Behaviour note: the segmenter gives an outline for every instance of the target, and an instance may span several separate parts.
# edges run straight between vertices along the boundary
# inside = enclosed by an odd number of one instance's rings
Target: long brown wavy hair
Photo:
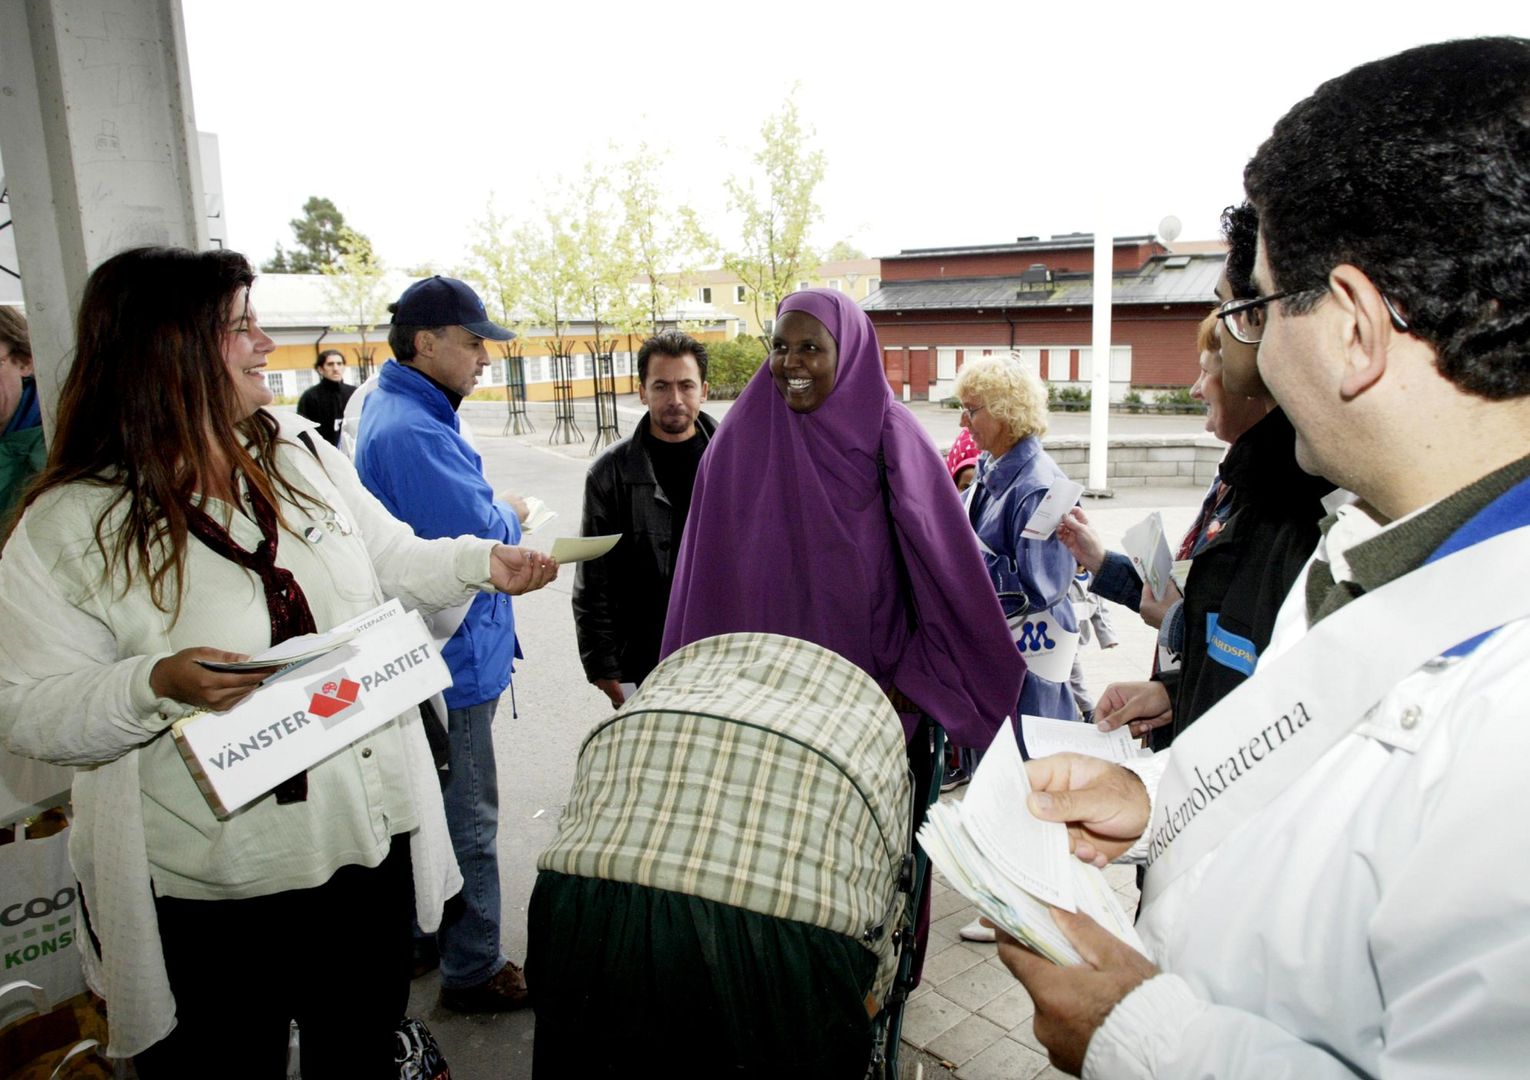
[[[262,409],[238,421],[239,401],[222,356],[230,303],[238,291],[251,286],[255,274],[242,254],[220,250],[197,252],[177,248],[143,247],[120,252],[97,267],[88,279],[77,322],[75,359],[61,390],[56,427],[45,468],[25,496],[23,510],[52,488],[78,482],[119,490],[95,524],[95,541],[110,573],[121,566],[125,591],[137,574],[147,580],[152,601],[161,610],[178,615],[183,595],[188,532],[187,515],[201,482],[224,462],[279,510],[278,490],[291,499],[312,503],[317,500],[293,488],[276,467],[277,421]],[[126,516],[121,528],[106,536],[107,521],[125,502]]]

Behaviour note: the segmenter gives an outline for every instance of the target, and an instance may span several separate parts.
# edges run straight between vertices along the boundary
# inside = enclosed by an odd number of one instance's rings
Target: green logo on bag
[[[4,952],[4,966],[6,970],[26,964],[55,953],[70,946],[75,938],[75,931],[71,929],[63,932],[54,938],[30,943],[21,948]]]

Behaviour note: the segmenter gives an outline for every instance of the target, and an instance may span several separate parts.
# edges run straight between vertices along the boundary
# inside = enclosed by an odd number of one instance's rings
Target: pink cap
[[[946,457],[946,461],[949,472],[954,482],[957,475],[963,468],[976,465],[980,452],[969,430],[963,427]]]

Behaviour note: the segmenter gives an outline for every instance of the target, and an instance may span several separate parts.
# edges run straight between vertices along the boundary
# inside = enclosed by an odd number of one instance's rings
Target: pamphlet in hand
[[[327,654],[350,641],[363,631],[404,613],[402,605],[396,598],[391,600],[325,632],[295,636],[245,661],[230,662],[197,660],[198,664],[209,670],[220,672],[241,672],[275,667],[279,669],[264,681],[269,682],[291,670]]]
[[[1021,723],[1022,738],[1031,758],[1038,758],[1066,752],[1078,753],[1119,763],[1141,756],[1141,748],[1125,724],[1107,732],[1091,724],[1027,715],[1023,715]]]
[[[285,670],[321,657],[354,637],[355,631],[332,631],[323,633],[306,634],[287,639],[276,646],[244,661],[227,662],[198,659],[196,663],[209,670],[217,672],[241,672],[276,667]]]
[[[1123,547],[1140,577],[1151,588],[1155,600],[1161,601],[1171,581],[1174,563],[1166,541],[1161,513],[1156,511],[1123,535]]]
[[[351,634],[347,641],[300,668],[290,666],[224,712],[194,711],[171,724],[174,742],[210,806],[219,817],[227,817],[288,778],[360,740],[401,716],[411,716],[415,706],[451,684],[450,674],[418,612],[406,612],[395,598],[334,629]]]
[[[594,537],[560,537],[555,540],[551,554],[560,564],[574,563],[600,557],[612,549],[621,538],[622,533]]]
[[[1030,786],[1010,720],[1006,721],[984,757],[962,801],[932,805],[917,838],[954,889],[973,902],[985,917],[1040,955],[1060,965],[1077,965],[1083,960],[1052,917],[1051,907],[1083,912],[1140,953],[1145,948],[1101,870],[1071,855],[1065,825],[1036,819],[1025,805]]]
[[[1036,510],[1022,529],[1022,538],[1034,540],[1046,540],[1052,537],[1062,517],[1075,506],[1084,489],[1082,484],[1067,478],[1058,481],[1047,491]]]
[[[522,526],[523,533],[533,533],[559,515],[548,507],[544,501],[534,496],[525,496],[523,500],[527,507],[528,515]]]

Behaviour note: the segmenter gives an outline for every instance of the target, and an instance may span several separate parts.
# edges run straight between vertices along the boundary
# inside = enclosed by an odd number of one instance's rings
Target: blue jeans
[[[500,947],[501,889],[497,858],[498,800],[497,770],[492,739],[492,725],[498,702],[498,698],[475,706],[448,709],[450,767],[441,777],[447,823],[464,884],[461,893],[448,902],[437,937],[442,985],[456,989],[479,985],[499,971],[507,961]]]

